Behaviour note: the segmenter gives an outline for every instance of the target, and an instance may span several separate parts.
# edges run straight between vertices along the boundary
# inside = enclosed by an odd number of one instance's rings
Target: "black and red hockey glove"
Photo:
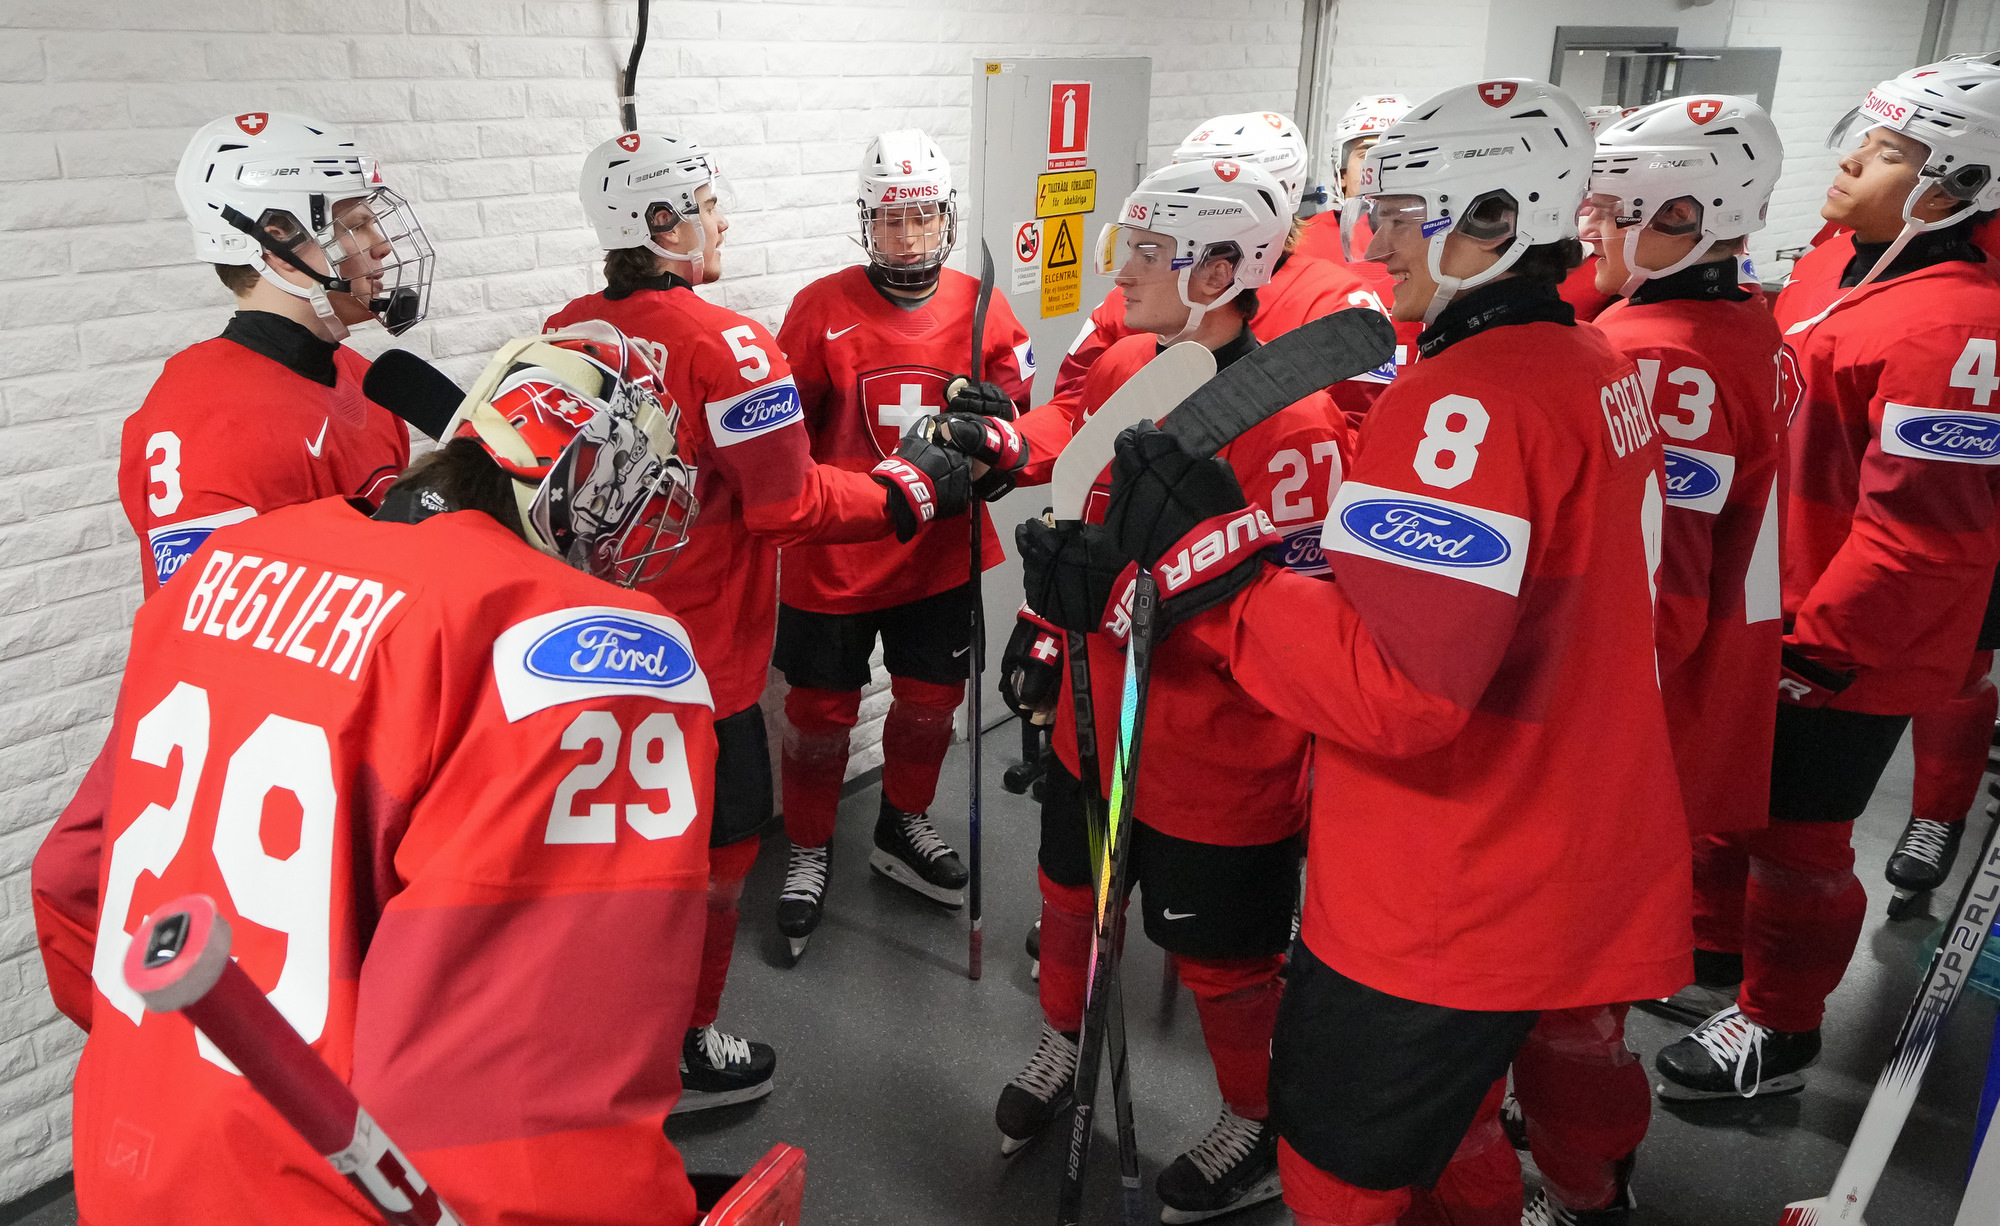
[[[1061,684],[1061,664],[1063,649],[1060,630],[1023,609],[1018,616],[1016,626],[1002,654],[998,686],[1003,701],[1023,719],[1035,724],[1051,723]]]
[[[956,376],[949,382],[946,394],[946,412],[956,414],[974,414],[1012,422],[1018,415],[1018,406],[1000,385],[990,382],[975,382],[968,376]]]
[[[974,478],[972,489],[973,497],[993,502],[1015,488],[1020,472],[1030,461],[1030,448],[1011,421],[973,413],[948,412],[935,418],[934,438],[940,443],[986,466],[986,471]]]
[[[963,513],[969,507],[973,493],[969,458],[932,440],[932,418],[926,417],[912,424],[905,433],[896,455],[877,464],[869,475],[888,490],[887,506],[899,541],[907,543],[925,523]]]
[[[1781,669],[1778,685],[1778,697],[1781,702],[1804,707],[1823,707],[1856,680],[1853,674],[1843,672],[1813,660],[1787,642],[1781,646]]]
[[[1068,521],[1057,524],[1038,518],[1024,521],[1016,531],[1016,543],[1022,561],[1024,594],[1028,609],[1058,628],[1083,633],[1099,631],[1115,582],[1128,564],[1108,540],[1102,527]]]
[[[1112,463],[1112,482],[1104,526],[1117,552],[1152,571],[1160,591],[1159,630],[1226,602],[1260,573],[1262,549],[1281,539],[1264,511],[1250,507],[1232,470],[1222,459],[1199,459],[1189,454],[1177,439],[1144,421],[1120,433]]]

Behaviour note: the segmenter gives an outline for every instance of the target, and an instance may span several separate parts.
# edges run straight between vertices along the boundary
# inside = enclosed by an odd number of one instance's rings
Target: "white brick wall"
[[[210,270],[191,261],[170,174],[191,130],[217,115],[262,108],[303,110],[352,127],[383,158],[386,175],[415,200],[440,253],[431,319],[400,341],[463,379],[504,336],[534,329],[551,308],[596,285],[594,246],[571,197],[582,151],[617,130],[612,80],[628,49],[634,6],[624,0],[87,0],[8,0],[0,6],[0,514],[0,1022],[0,1203],[67,1168],[68,1077],[80,1036],[48,1004],[33,939],[25,870],[43,832],[102,742],[137,590],[138,551],[114,498],[117,433],[170,352],[219,331],[231,306]],[[643,124],[680,127],[717,148],[739,195],[720,300],[773,325],[803,283],[853,259],[850,175],[866,137],[888,127],[927,126],[961,169],[968,159],[969,71],[973,55],[1089,54],[1153,56],[1152,142],[1159,158],[1201,117],[1223,111],[1293,107],[1301,0],[878,0],[873,4],[656,0],[638,107]],[[1410,26],[1398,63],[1427,63],[1440,30]],[[374,353],[388,338],[368,329],[356,345]],[[1389,5],[1371,0],[1379,28],[1390,37]],[[1465,74],[1442,67],[1410,88]],[[857,737],[857,768],[875,762]]]

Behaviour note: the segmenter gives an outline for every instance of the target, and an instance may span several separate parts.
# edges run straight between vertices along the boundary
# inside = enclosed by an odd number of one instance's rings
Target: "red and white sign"
[[[628,152],[635,152],[641,144],[641,136],[637,133],[628,133],[617,138],[617,144]]]
[[[1688,116],[1697,124],[1705,124],[1720,114],[1723,108],[1720,102],[1710,99],[1694,99],[1686,103]]]
[[[238,115],[234,117],[236,125],[248,135],[258,135],[268,124],[268,113],[260,112],[253,112]]]
[[[1507,105],[1516,96],[1519,87],[1517,82],[1509,81],[1482,82],[1478,87],[1479,97],[1490,107],[1498,108]]]
[[[1050,170],[1076,169],[1087,165],[1091,88],[1090,82],[1054,82],[1051,87],[1047,165]]]
[[[1038,259],[1041,248],[1041,229],[1039,221],[1030,221],[1021,225],[1017,231],[1015,242],[1015,252],[1018,263],[1033,264]]]

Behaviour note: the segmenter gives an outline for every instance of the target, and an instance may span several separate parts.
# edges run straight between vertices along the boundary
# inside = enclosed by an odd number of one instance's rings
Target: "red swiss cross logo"
[[[1275,130],[1282,130],[1286,121],[1283,116],[1275,113],[1265,112],[1261,116],[1269,126]]]
[[[1507,81],[1482,82],[1476,89],[1482,101],[1494,108],[1505,106],[1516,96],[1519,87],[1517,82]]]
[[[1214,171],[1218,178],[1225,182],[1233,181],[1240,173],[1241,168],[1239,164],[1233,161],[1225,160],[1219,160],[1214,163]]]
[[[628,133],[617,138],[617,144],[628,152],[635,152],[641,144],[641,136],[637,133]]]
[[[268,124],[268,113],[260,112],[252,112],[235,116],[234,121],[241,130],[253,136],[259,134]]]
[[[1722,109],[1722,104],[1714,100],[1706,99],[1690,100],[1686,105],[1688,115],[1696,124],[1705,124],[1717,116]]]

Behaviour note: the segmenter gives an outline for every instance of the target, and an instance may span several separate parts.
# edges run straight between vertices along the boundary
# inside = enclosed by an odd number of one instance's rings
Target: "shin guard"
[[[1750,1019],[1778,1031],[1806,1031],[1820,1026],[1826,999],[1843,978],[1865,920],[1866,893],[1853,872],[1852,823],[1773,821],[1767,829],[1741,834],[1750,856],[1743,945],[1745,977],[1739,996],[1740,1007]]]
[[[1553,1199],[1566,1208],[1582,1210],[1608,1206],[1618,1193],[1618,1163],[1636,1150],[1645,1135],[1651,1114],[1651,1095],[1645,1067],[1624,1042],[1626,1004],[1543,1011],[1533,1032],[1514,1057],[1514,1090],[1526,1120],[1531,1152]]]
[[[1993,652],[1977,652],[1960,692],[1939,706],[1917,714],[1911,721],[1911,738],[1915,769],[1911,816],[1946,823],[1961,822],[1978,799],[1978,785],[1984,773],[1992,739],[1996,710],[2000,710],[2000,692],[1987,677],[1993,663]]]
[[[833,691],[794,686],[784,699],[787,719],[782,750],[782,784],[783,810],[787,833],[794,846],[823,847],[831,839],[848,758],[849,738],[858,716],[861,691]]]
[[[943,759],[951,741],[953,714],[963,699],[965,684],[939,685],[903,677],[891,677],[892,702],[883,727],[883,795],[893,807],[907,813],[925,813],[933,799]]]
[[[1094,935],[1093,893],[1089,886],[1061,886],[1037,869],[1043,902],[1041,916],[1039,997],[1047,1024],[1059,1032],[1074,1034],[1081,1028],[1089,963]]]
[[[762,841],[754,836],[720,848],[711,848],[705,931],[693,1011],[687,1028],[695,1029],[715,1022],[730,967],[744,881],[755,862]]]
[[[1265,1119],[1269,1116],[1268,1089],[1272,1033],[1282,993],[1282,956],[1236,959],[1198,959],[1171,955],[1182,979],[1193,995],[1222,1098],[1233,1114],[1246,1119]]]

